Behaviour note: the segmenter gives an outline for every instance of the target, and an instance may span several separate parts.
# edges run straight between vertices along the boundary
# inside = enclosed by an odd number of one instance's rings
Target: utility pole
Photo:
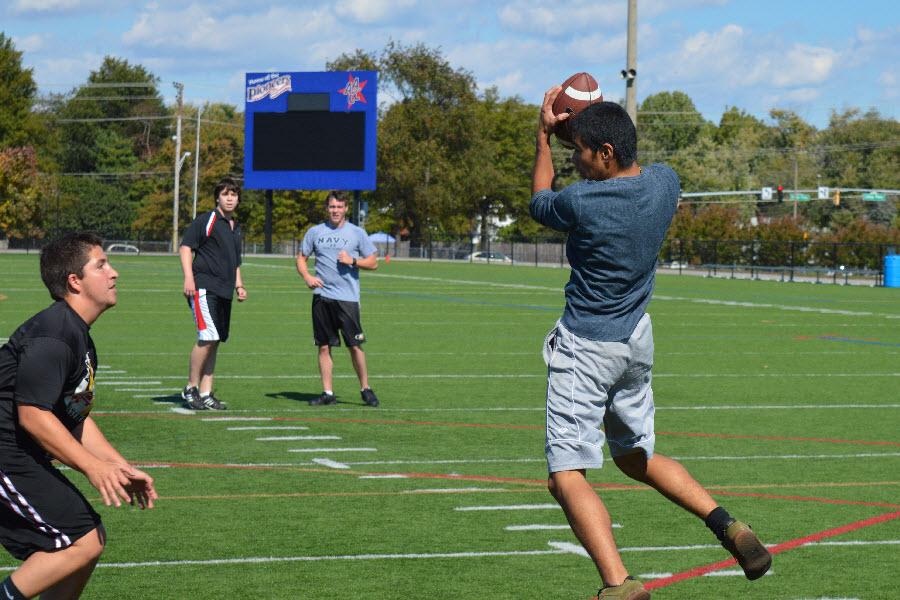
[[[180,170],[182,162],[181,151],[181,141],[183,94],[184,84],[175,81],[173,84],[177,91],[176,100],[176,129],[175,140],[174,173],[173,212],[172,223],[172,252],[177,254],[178,248],[179,195],[180,179]]]
[[[202,108],[198,108],[197,117],[196,130],[195,156],[193,190],[193,199],[192,218],[196,218],[197,209],[198,187],[200,156],[200,141],[201,115],[206,106]]]
[[[626,82],[625,108],[635,125],[637,125],[636,82],[637,38],[637,0],[628,0],[627,37],[627,46],[626,69],[622,71],[622,75]]]
[[[798,191],[799,187],[798,180],[798,164],[796,151],[793,156],[793,186],[794,192],[793,215],[793,219],[796,223],[798,216]]]

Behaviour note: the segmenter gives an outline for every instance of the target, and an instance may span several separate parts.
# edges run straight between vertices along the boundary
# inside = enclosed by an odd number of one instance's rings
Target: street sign
[[[773,187],[763,187],[761,190],[761,200],[773,200]]]
[[[818,193],[817,198],[820,200],[826,200],[830,198],[830,190],[828,186],[818,186]]]
[[[806,201],[810,201],[810,195],[803,193],[790,193],[789,199],[796,202]]]
[[[876,192],[870,192],[862,194],[862,199],[866,201],[886,201],[886,195],[882,193]]]

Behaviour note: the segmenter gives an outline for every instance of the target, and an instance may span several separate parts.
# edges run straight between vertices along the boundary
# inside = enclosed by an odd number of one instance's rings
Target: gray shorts
[[[645,313],[626,342],[603,342],[577,337],[558,322],[544,340],[543,354],[548,370],[545,449],[549,472],[553,472],[603,467],[602,446],[607,439],[612,457],[630,453],[639,447],[650,459],[654,449],[654,406],[651,382],[654,349],[650,316]]]

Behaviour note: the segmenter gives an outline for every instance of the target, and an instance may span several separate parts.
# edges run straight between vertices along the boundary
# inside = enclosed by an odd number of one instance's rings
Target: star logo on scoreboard
[[[348,81],[344,88],[340,89],[339,92],[347,97],[347,109],[351,108],[356,102],[368,103],[367,102],[362,92],[367,83],[367,80],[360,82],[359,77],[355,77],[351,74],[348,74]]]

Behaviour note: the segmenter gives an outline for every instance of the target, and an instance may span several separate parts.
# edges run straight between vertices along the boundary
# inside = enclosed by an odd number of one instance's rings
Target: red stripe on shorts
[[[195,291],[193,300],[193,307],[195,315],[198,331],[202,331],[207,329],[207,326],[203,318],[203,317],[200,305],[200,295],[198,291]]]

